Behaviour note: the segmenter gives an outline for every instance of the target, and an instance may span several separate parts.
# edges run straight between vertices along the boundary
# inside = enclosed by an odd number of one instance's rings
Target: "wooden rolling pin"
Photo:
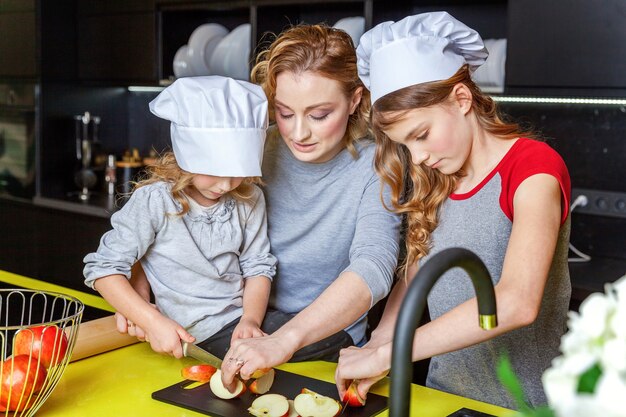
[[[76,341],[70,361],[74,361],[102,353],[139,342],[137,338],[117,331],[115,316],[113,315],[101,318],[85,322],[80,324]]]

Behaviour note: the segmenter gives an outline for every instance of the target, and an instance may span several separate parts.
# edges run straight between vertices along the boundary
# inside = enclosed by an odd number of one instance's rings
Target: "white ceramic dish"
[[[251,25],[247,23],[239,26],[234,29],[219,42],[211,57],[209,67],[211,68],[212,74],[226,76],[242,80],[249,80],[249,64],[251,44]]]
[[[193,31],[189,39],[187,52],[188,56],[188,60],[191,64],[194,75],[198,76],[211,74],[210,63],[210,58],[214,50],[219,43],[228,33],[228,29],[221,25],[216,23],[208,23],[199,26]]]
[[[351,17],[343,18],[337,21],[333,27],[339,29],[343,30],[348,33],[351,37],[356,48],[358,46],[360,38],[363,35],[365,27],[365,21],[364,17],[360,16]]]
[[[487,39],[483,41],[489,53],[489,55],[485,63],[475,71],[472,77],[477,84],[482,87],[504,87],[506,53],[506,39]]]
[[[188,53],[188,45],[182,45],[177,51],[174,57],[173,64],[173,71],[176,78],[180,78],[184,77],[193,76],[193,71],[190,64],[187,59]]]

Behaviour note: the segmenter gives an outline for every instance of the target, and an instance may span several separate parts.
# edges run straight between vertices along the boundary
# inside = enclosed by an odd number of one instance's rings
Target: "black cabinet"
[[[0,76],[5,77],[34,78],[37,74],[36,13],[34,0],[0,0]]]
[[[156,18],[153,11],[141,11],[132,13],[90,14],[79,15],[78,26],[78,51],[79,79],[84,80],[135,82],[157,82],[156,37]]]
[[[534,0],[510,0],[509,5],[509,35],[506,71],[507,90],[512,93],[560,92],[567,95],[575,95],[589,93],[601,95],[623,95],[626,91],[626,26],[624,18],[626,14],[626,3],[622,0],[609,0],[598,3],[585,0],[550,1]]]
[[[49,282],[82,291],[88,290],[83,283],[83,257],[88,253],[96,250],[101,236],[110,228],[110,221],[106,218],[80,214],[37,206],[31,203],[0,197],[0,266],[2,270]]]

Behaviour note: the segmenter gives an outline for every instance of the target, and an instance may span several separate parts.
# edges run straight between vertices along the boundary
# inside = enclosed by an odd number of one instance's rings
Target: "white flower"
[[[549,404],[558,417],[626,417],[626,331],[626,275],[617,281],[605,286],[605,293],[596,293],[589,296],[580,306],[579,313],[569,312],[568,330],[561,340],[561,350],[563,355],[554,359],[552,365],[543,375],[543,382]],[[580,377],[592,368],[601,370],[593,392],[578,392]]]

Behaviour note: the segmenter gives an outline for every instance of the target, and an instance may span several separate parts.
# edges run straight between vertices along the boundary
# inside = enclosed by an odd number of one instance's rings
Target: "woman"
[[[531,139],[515,125],[503,122],[498,116],[494,102],[480,91],[471,80],[471,71],[483,63],[487,56],[480,35],[443,11],[407,17],[399,22],[385,22],[363,35],[358,51],[360,75],[372,93],[372,123],[377,143],[376,168],[384,182],[392,187],[392,206],[394,211],[408,215],[406,276],[412,279],[418,267],[436,253],[454,245],[475,251],[486,264],[495,286],[499,326],[489,331],[480,330],[476,318],[477,305],[471,282],[458,267],[440,277],[429,296],[428,304],[432,321],[417,330],[413,343],[413,361],[431,357],[427,386],[513,409],[514,405],[496,378],[495,365],[501,354],[508,354],[532,405],[545,403],[540,377],[558,352],[560,337],[564,332],[571,289],[567,263],[570,185],[567,169],[559,155],[545,144]],[[400,282],[392,292],[382,319],[366,347],[342,350],[336,374],[337,386],[342,396],[351,380],[359,380],[358,390],[362,396],[389,370],[394,323],[407,286]]]
[[[224,382],[228,384],[237,372],[245,379],[256,370],[275,366],[291,360],[337,359],[340,348],[364,343],[367,310],[389,293],[398,258],[400,217],[386,210],[381,202],[381,183],[373,168],[374,143],[366,138],[369,97],[357,73],[355,48],[349,35],[343,31],[320,25],[300,25],[288,29],[278,36],[269,49],[261,54],[252,72],[252,80],[262,86],[268,98],[270,118],[275,124],[268,134],[262,171],[266,198],[271,251],[278,259],[277,273],[273,281],[269,307],[261,329],[269,335],[262,337],[234,340],[225,331],[221,341],[210,340],[212,346],[219,342],[223,348],[212,352],[226,357],[222,368]]]

